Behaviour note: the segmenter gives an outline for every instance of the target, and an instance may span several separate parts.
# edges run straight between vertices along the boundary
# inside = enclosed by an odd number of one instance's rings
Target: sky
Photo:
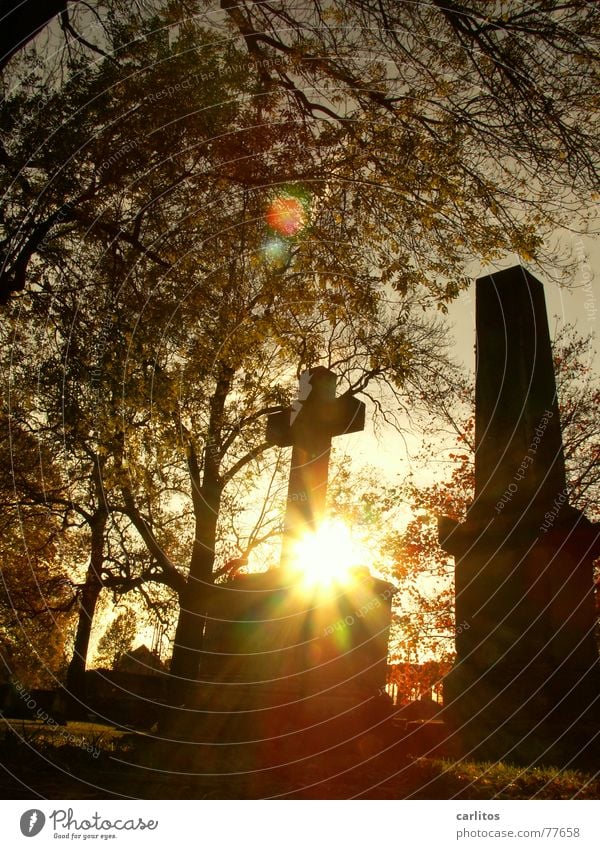
[[[596,232],[589,235],[581,235],[564,232],[555,234],[555,239],[560,239],[563,250],[576,263],[573,274],[567,285],[561,285],[530,265],[525,265],[544,285],[551,339],[564,324],[575,324],[582,335],[592,334],[597,337],[600,326],[600,216],[595,227]],[[371,418],[367,414],[367,424],[365,432],[338,439],[337,448],[359,458],[359,462],[371,464],[380,468],[383,475],[392,480],[400,478],[407,472],[408,449],[417,447],[418,440],[408,437],[408,445],[402,436],[389,427],[384,427],[376,434]],[[475,278],[522,263],[517,255],[508,255],[500,261],[484,267],[475,261],[465,270],[473,281],[471,287],[465,291],[449,306],[447,319],[453,341],[451,353],[475,382]],[[596,376],[600,377],[600,344],[597,338],[592,346],[589,364]],[[432,476],[436,476],[435,458],[432,458]]]

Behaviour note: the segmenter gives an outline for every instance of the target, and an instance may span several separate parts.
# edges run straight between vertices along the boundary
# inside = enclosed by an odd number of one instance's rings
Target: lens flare
[[[291,253],[291,249],[289,244],[278,237],[274,237],[265,241],[262,248],[265,259],[268,264],[277,269],[281,269],[286,267],[290,261]]]
[[[301,584],[306,588],[326,588],[335,585],[347,585],[353,582],[353,574],[364,559],[362,550],[356,543],[347,525],[339,519],[325,521],[316,532],[306,533],[294,546],[291,564],[292,568],[299,573]]]
[[[271,229],[285,237],[293,237],[299,234],[305,227],[308,221],[308,214],[306,206],[298,197],[283,195],[274,199],[268,207],[265,217],[267,223]]]

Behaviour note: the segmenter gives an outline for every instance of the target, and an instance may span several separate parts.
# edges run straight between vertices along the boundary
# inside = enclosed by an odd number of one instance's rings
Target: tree
[[[177,590],[183,580],[164,550],[174,550],[175,530],[162,529],[162,547],[127,487],[119,488],[115,473],[115,459],[122,470],[124,422],[118,418],[119,375],[111,373],[109,346],[125,346],[127,327],[106,315],[107,291],[89,300],[84,310],[79,302],[79,280],[93,269],[92,276],[104,273],[117,282],[110,293],[117,299],[121,277],[127,275],[127,260],[147,253],[139,237],[145,226],[145,216],[153,213],[154,234],[166,225],[166,217],[174,208],[189,209],[189,189],[177,200],[176,188],[187,179],[190,156],[183,153],[179,162],[163,156],[165,149],[172,152],[173,132],[163,136],[164,150],[153,140],[158,163],[164,162],[159,181],[151,175],[143,186],[138,179],[134,194],[140,207],[131,224],[118,216],[122,206],[115,194],[123,181],[136,174],[139,160],[129,164],[109,156],[110,145],[124,128],[120,112],[124,104],[111,90],[117,78],[109,63],[99,73],[79,78],[70,98],[56,97],[56,106],[66,115],[82,104],[94,103],[87,111],[89,135],[67,134],[74,166],[64,170],[62,184],[54,187],[60,206],[38,218],[31,237],[18,249],[12,271],[19,277],[38,258],[36,296],[28,306],[31,323],[44,314],[55,334],[37,360],[39,371],[37,396],[23,415],[23,421],[41,433],[47,445],[58,452],[63,441],[67,475],[74,484],[63,504],[89,528],[89,567],[79,590],[80,612],[73,660],[69,672],[69,685],[74,692],[80,689],[95,608],[102,588],[141,589],[146,580],[160,581]],[[13,196],[9,212],[33,205],[35,216],[46,203],[52,209],[54,197],[34,198],[40,184],[32,186],[25,175],[29,168],[39,176],[46,169],[48,185],[52,184],[56,152],[66,142],[59,132],[58,147],[44,153],[19,173],[20,198]],[[237,108],[221,109],[218,116],[207,116],[205,97],[227,100],[224,87],[203,86],[195,114],[201,116],[193,134],[195,143],[208,130],[225,129]],[[123,73],[143,69],[150,53],[155,71],[164,52],[162,43],[152,43],[150,51],[130,50]],[[95,218],[90,202],[97,204],[108,201],[115,218],[105,211],[105,220],[96,222],[98,238],[89,239],[88,223]],[[35,363],[22,361],[11,363],[13,373],[25,379],[21,386],[34,385]],[[63,274],[64,283],[49,311],[44,294],[55,270]],[[109,133],[108,148],[99,148],[95,142],[76,157],[82,140],[97,139],[98,127],[94,120]],[[145,560],[136,555],[127,524],[138,530],[148,550]],[[143,386],[155,379],[148,372],[153,342],[138,365]],[[214,53],[208,51],[201,63],[179,69],[182,74],[208,67],[215,73]],[[104,311],[99,344],[89,347],[87,332]],[[179,121],[181,148],[189,147],[186,135],[192,128]],[[134,103],[139,95],[138,81],[133,72],[134,82],[127,92]],[[115,242],[121,233],[130,250],[127,258]],[[160,507],[154,499],[152,526],[160,525]],[[20,337],[26,352],[32,353],[28,329]],[[134,412],[130,427],[140,427],[133,397],[128,399]],[[169,78],[152,81],[151,92],[159,92]],[[86,234],[87,264],[81,254],[80,234]],[[49,237],[49,230],[56,225],[60,252]],[[27,143],[27,131],[40,132],[28,124],[18,143]],[[129,306],[137,302],[137,290],[128,290]],[[149,250],[161,270],[169,264]],[[88,181],[86,189],[77,195],[83,173]],[[24,115],[32,105],[31,99],[21,104]],[[116,26],[121,43],[129,36]],[[34,494],[41,505],[44,495],[38,488]],[[150,113],[159,97],[150,97]],[[77,262],[70,262],[73,250],[77,251]],[[14,347],[21,332],[20,327],[12,341]],[[236,80],[235,70],[224,76]],[[160,114],[155,122],[160,130],[162,118]],[[75,201],[64,202],[74,191]],[[173,250],[179,233],[173,233]],[[73,333],[75,320],[80,334]],[[86,382],[91,369],[92,382]],[[136,235],[126,236],[131,228]]]
[[[472,453],[463,451],[450,454],[449,459],[453,467],[449,480],[422,485],[410,476],[397,492],[410,511],[411,517],[403,530],[388,535],[386,549],[396,564],[395,575],[401,586],[401,596],[395,612],[396,641],[395,652],[397,660],[418,664],[433,658],[447,665],[453,658],[453,636],[460,623],[454,621],[453,558],[440,548],[437,532],[437,516],[446,516],[460,521],[464,519],[474,491],[473,458]],[[472,427],[473,419],[466,423],[466,428]],[[432,453],[427,451],[426,456],[430,461]]]
[[[114,670],[118,665],[121,658],[132,648],[137,629],[137,618],[132,608],[127,608],[117,615],[107,627],[98,644],[96,655],[96,662],[98,666]]]
[[[37,348],[30,334],[36,323],[37,310],[4,324],[1,332],[10,338],[11,345],[5,347],[13,428],[29,433],[32,443],[38,442],[43,455],[54,458],[55,485],[50,488],[43,469],[18,481],[22,498],[41,515],[59,513],[68,526],[76,529],[77,542],[67,554],[70,593],[69,606],[79,612],[72,658],[68,668],[67,685],[75,700],[84,698],[84,674],[94,616],[99,597],[104,588],[123,593],[137,589],[143,596],[145,582],[151,580],[176,590],[181,577],[171,562],[158,551],[153,557],[135,538],[135,528],[127,517],[122,501],[115,503],[115,454],[122,450],[123,423],[115,415],[112,403],[122,384],[111,382],[111,371],[108,367],[104,375],[110,393],[107,404],[99,397],[96,387],[87,380],[86,362],[95,352],[89,349],[83,328],[89,326],[90,313],[81,309],[79,317],[81,334],[69,342],[68,329],[73,329],[73,311],[69,308],[69,293],[65,291],[57,311],[51,309],[46,313],[47,324]],[[5,458],[7,469],[19,454],[19,446],[13,440]],[[39,554],[45,559],[51,556],[50,539],[45,539]],[[154,525],[159,526],[163,519],[160,504],[154,503]],[[176,537],[176,529],[165,528],[165,538]],[[65,358],[65,346],[71,355]]]
[[[102,28],[107,29],[107,23],[111,15],[118,13],[131,12],[132,8],[140,15],[148,15],[153,7],[160,8],[160,2],[152,3],[147,0],[142,2],[124,3],[119,0],[98,0],[91,4],[74,0],[5,0],[0,0],[0,19],[2,26],[0,41],[0,71],[4,69],[14,55],[29,45],[31,41],[56,18],[65,42],[65,48],[67,52],[77,49],[83,56],[96,54],[107,56],[102,46]],[[100,24],[100,38],[96,32],[91,38],[88,32],[90,22]]]
[[[22,428],[2,410],[0,421],[0,646],[1,676],[16,675],[30,686],[54,684],[64,671],[69,626],[73,616],[74,594],[69,575],[63,565],[63,558],[74,554],[74,541],[63,511],[52,506],[52,497],[61,490],[60,476],[51,456],[28,431]],[[42,475],[48,503],[40,504],[29,497],[31,480],[37,483]]]
[[[3,163],[2,269],[0,291],[2,299],[28,285],[51,292],[56,275],[77,275],[76,245],[81,237],[110,252],[115,263],[126,253],[165,272],[175,257],[145,242],[149,216],[154,216],[155,232],[168,232],[170,212],[188,188],[190,179],[206,180],[206,147],[214,136],[222,139],[241,108],[236,99],[252,93],[252,85],[244,86],[244,67],[231,51],[222,51],[199,29],[182,41],[180,53],[173,57],[157,29],[162,21],[150,20],[145,44],[132,40],[138,34],[133,21],[115,22],[110,29],[112,49],[120,54],[120,66],[107,60],[98,68],[87,68],[74,60],[70,67],[71,75],[63,85],[48,86],[30,74],[2,104],[2,116],[7,128],[1,152]],[[177,105],[167,121],[165,112],[171,91],[178,91]]]
[[[591,334],[581,334],[575,325],[568,324],[560,328],[554,341],[554,363],[560,411],[569,498],[571,504],[584,512],[590,521],[600,521],[600,426],[596,415],[600,402],[600,391],[593,366],[594,339]]]
[[[419,383],[421,396],[437,396],[432,386],[442,373],[432,366],[436,355],[443,359],[439,329],[419,321],[411,312],[409,298],[402,299],[397,313],[369,301],[368,276],[359,246],[353,251],[354,276],[329,271],[322,258],[318,276],[311,271],[322,245],[332,244],[331,237],[298,244],[294,259],[282,274],[260,261],[260,207],[248,216],[249,198],[239,210],[240,224],[229,234],[226,251],[220,238],[213,259],[209,245],[202,254],[205,268],[214,262],[209,294],[198,288],[177,310],[182,327],[190,328],[183,365],[176,366],[167,356],[160,364],[161,380],[171,387],[168,397],[179,399],[175,410],[167,403],[166,429],[175,415],[186,458],[195,528],[190,568],[184,593],[180,593],[181,606],[170,673],[184,682],[194,679],[201,649],[208,590],[220,568],[216,559],[220,516],[226,491],[247,467],[259,472],[263,457],[270,448],[263,436],[266,415],[289,405],[295,387],[289,382],[295,371],[322,361],[337,368],[347,392],[366,392],[371,382],[385,385],[405,402],[413,382]],[[407,368],[410,358],[428,357],[433,374]],[[194,332],[192,317],[198,314],[197,298],[201,298],[205,325]],[[311,234],[328,225],[315,214]],[[235,220],[233,203],[228,206],[228,220]],[[389,406],[374,398],[384,415]],[[163,444],[173,439],[165,430]],[[166,411],[157,403],[159,418]]]
[[[230,68],[255,81],[251,94],[263,133],[269,124],[268,109],[262,119],[261,108],[280,93],[289,99],[288,123],[296,132],[308,134],[314,147],[339,151],[323,171],[335,208],[369,239],[384,281],[408,288],[424,284],[437,295],[441,307],[467,284],[461,266],[475,255],[487,260],[509,250],[546,263],[546,272],[553,271],[542,236],[562,222],[571,227],[577,212],[589,207],[597,181],[598,158],[594,68],[599,16],[595,8],[584,0],[556,4],[538,0],[523,10],[520,3],[505,0],[492,11],[482,0],[465,3],[370,3],[363,0],[329,4],[325,11],[317,0],[291,10],[246,2],[223,2],[221,20],[211,4],[171,3],[161,17],[147,12],[128,18],[116,2],[108,4],[105,39],[116,81],[130,67],[120,52],[141,29],[163,51],[150,73],[163,80],[155,91],[165,91],[164,77],[174,78],[190,60],[189,45],[201,42],[198,13],[204,6],[205,41],[227,35],[227,47],[215,47],[215,63],[225,81]],[[94,221],[86,206],[106,187],[102,178],[95,185],[45,198],[36,213],[22,218],[30,203],[21,204],[21,227],[7,227],[3,298],[22,289],[32,257],[53,247],[77,221],[84,228]],[[102,217],[93,228],[110,229],[116,242],[133,244],[151,262],[169,261],[140,240],[135,218],[124,228]],[[80,77],[82,60],[74,57],[76,72],[63,90],[50,95],[40,87],[33,100],[48,107],[32,111],[46,125],[51,114],[62,115],[61,102]],[[145,136],[142,126],[134,151],[127,147],[116,121],[112,149],[100,162],[134,153],[151,160],[155,133]],[[213,157],[226,181],[233,170],[249,185],[256,184],[251,149],[240,157]],[[24,156],[6,148],[3,163],[15,178],[38,146],[27,144]],[[70,122],[62,132],[66,159],[76,140],[89,144],[85,122],[77,133]],[[218,153],[243,143],[240,135],[215,133],[211,140]],[[187,112],[185,121],[167,122],[169,135],[194,122]],[[179,38],[168,46],[164,30],[178,21]],[[187,172],[198,175],[205,160],[187,158]],[[294,157],[286,157],[287,180],[294,179]],[[219,113],[227,116],[230,98],[219,98]],[[133,126],[142,110],[127,112]],[[238,50],[231,46],[231,31],[238,35]],[[267,130],[264,142],[275,151]],[[215,87],[202,85],[209,97]]]
[[[351,0],[324,5],[317,0],[293,7],[231,0],[222,3],[229,31],[235,32],[259,67],[267,85],[283,88],[304,115],[344,128],[353,157],[354,179],[365,181],[362,209],[368,214],[373,195],[368,186],[386,191],[394,209],[377,219],[397,243],[396,256],[422,257],[418,244],[422,238],[430,243],[423,267],[456,280],[452,271],[464,256],[490,257],[497,250],[518,250],[525,259],[543,259],[542,232],[562,222],[572,227],[574,210],[589,208],[598,178],[597,54],[600,12],[585,0],[520,2],[505,0],[492,6],[484,0],[411,2]]]
[[[3,23],[0,41],[0,69],[4,68],[14,53],[23,47],[27,43],[58,14],[66,9],[68,0],[54,0],[50,3],[33,0],[17,3],[13,0],[3,0],[0,4],[0,19]]]
[[[448,372],[440,327],[414,313],[446,299],[447,291],[413,293],[419,279],[413,270],[384,263],[384,248],[373,244],[355,213],[339,214],[338,203],[350,211],[355,189],[331,191],[326,176],[342,152],[334,137],[314,140],[307,128],[294,122],[276,96],[254,102],[258,82],[236,51],[217,56],[210,41],[202,61],[179,52],[180,74],[197,74],[206,64],[223,63],[223,74],[199,93],[172,84],[161,65],[169,56],[161,42],[129,46],[130,30],[116,27],[121,63],[118,71],[109,62],[79,78],[67,97],[56,98],[56,108],[66,121],[74,107],[81,111],[78,138],[56,132],[40,145],[40,127],[27,124],[10,149],[16,169],[7,219],[11,257],[5,268],[12,281],[30,282],[15,303],[14,320],[29,329],[42,319],[51,330],[35,353],[22,330],[31,363],[19,363],[20,375],[38,373],[35,423],[56,447],[64,441],[69,478],[75,482],[68,505],[88,528],[90,551],[88,571],[81,587],[81,612],[70,682],[82,677],[94,610],[102,587],[139,590],[149,582],[165,584],[178,594],[182,607],[173,662],[174,675],[193,679],[201,641],[205,591],[215,577],[227,573],[227,560],[215,559],[222,509],[233,482],[248,470],[258,473],[268,447],[263,436],[265,414],[290,403],[295,371],[322,361],[337,369],[348,392],[368,392],[377,384],[405,406],[408,392],[424,399],[439,397]],[[308,236],[280,234],[264,213],[280,194],[300,206]],[[163,107],[137,115],[141,75],[153,91],[169,90],[174,130],[163,132]],[[22,210],[35,196],[33,236],[21,236]],[[17,131],[32,101],[16,97],[9,103]],[[139,126],[136,145],[118,156],[108,151]],[[62,155],[56,145],[68,145],[69,159],[55,181],[52,168]],[[243,545],[242,556],[265,536],[256,528]],[[184,31],[181,46],[199,44],[202,32]],[[391,401],[372,395],[375,408],[389,417]],[[211,100],[226,97],[229,106],[212,115]],[[186,541],[192,551],[188,573],[180,557]],[[183,500],[179,523],[171,499],[176,492]],[[132,553],[133,538],[144,543],[146,553]],[[194,533],[180,532],[188,516]],[[156,130],[148,133],[148,117],[156,121]],[[234,123],[235,142],[225,129]],[[145,304],[141,292],[156,293]],[[150,168],[138,173],[145,156]]]
[[[443,332],[417,312],[445,306],[465,282],[460,262],[470,253],[488,255],[510,246],[532,254],[538,241],[536,216],[551,209],[550,192],[567,185],[568,168],[583,165],[573,185],[581,199],[587,190],[593,157],[589,116],[571,123],[564,163],[552,146],[568,121],[579,117],[580,104],[569,104],[566,91],[590,92],[578,71],[556,92],[557,78],[544,76],[556,96],[547,137],[526,137],[524,96],[510,103],[513,124],[490,108],[509,99],[522,83],[524,57],[515,41],[517,14],[468,36],[490,42],[482,53],[433,53],[425,28],[443,35],[453,19],[437,4],[398,8],[414,26],[414,52],[389,27],[369,33],[370,58],[360,59],[352,26],[334,46],[334,28],[324,19],[310,44],[293,20],[286,41],[245,29],[238,49],[214,41],[214,29],[184,21],[172,46],[157,34],[171,17],[147,17],[147,41],[134,41],[134,20],[115,17],[106,26],[118,63],[105,59],[92,69],[73,59],[73,76],[45,99],[34,120],[25,120],[43,92],[35,76],[23,77],[3,107],[10,131],[5,143],[4,296],[30,329],[42,316],[55,335],[56,347],[33,358],[42,368],[34,425],[57,447],[66,427],[70,477],[76,482],[68,506],[88,528],[91,556],[80,594],[83,601],[76,655],[84,665],[95,602],[103,587],[138,588],[160,583],[176,593],[182,605],[173,669],[184,680],[191,677],[201,644],[206,588],[264,536],[257,527],[241,543],[239,553],[222,545],[241,475],[250,481],[270,464],[263,435],[265,414],[290,403],[296,369],[321,362],[341,372],[344,391],[369,395],[375,410],[389,422],[413,402],[443,404],[447,359],[440,349]],[[265,212],[280,197],[299,206],[307,227],[292,236],[276,232]],[[580,31],[595,18],[578,4],[567,4],[577,19],[576,36],[564,42],[570,63],[581,41],[583,69],[590,56]],[[564,28],[554,16],[546,32],[539,28],[545,12],[538,3],[526,24],[557,51]],[[245,24],[239,14],[275,14],[269,7],[223,6],[239,32]],[[516,79],[485,64],[515,49]],[[375,87],[381,56],[394,62],[392,74]],[[529,108],[540,117],[540,82],[534,79]],[[358,22],[359,3],[331,11]],[[305,100],[309,80],[323,88],[317,103]],[[478,107],[472,89],[480,72],[486,94]],[[336,114],[334,100],[343,90],[348,96],[348,107]],[[361,4],[370,21],[383,12]],[[521,184],[536,166],[541,177]],[[187,542],[193,553],[188,564],[182,555]],[[182,83],[203,74],[202,85]],[[468,43],[461,27],[452,38]]]

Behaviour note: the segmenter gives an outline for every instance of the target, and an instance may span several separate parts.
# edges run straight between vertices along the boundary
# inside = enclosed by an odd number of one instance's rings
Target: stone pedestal
[[[444,717],[462,741],[464,752],[488,759],[508,758],[523,762],[541,761],[568,763],[573,757],[577,763],[591,762],[600,749],[595,741],[600,729],[600,672],[595,634],[595,612],[591,553],[600,554],[600,531],[570,507],[567,514],[545,535],[531,519],[513,523],[505,517],[484,522],[469,521],[453,528],[441,525],[442,545],[456,557],[456,619],[462,626],[456,638],[457,659],[444,685]]]
[[[249,769],[271,767],[331,751],[333,758],[339,749],[355,740],[368,748],[370,735],[374,745],[393,709],[385,691],[388,641],[391,614],[392,585],[372,577],[367,569],[356,569],[348,586],[309,587],[282,568],[265,573],[244,575],[213,588],[198,681],[188,703],[171,725],[171,736],[196,743],[217,744],[225,755],[228,748],[235,749],[237,762],[242,756]]]

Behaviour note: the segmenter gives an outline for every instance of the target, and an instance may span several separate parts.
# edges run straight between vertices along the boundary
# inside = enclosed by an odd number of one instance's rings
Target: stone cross
[[[316,367],[301,373],[298,399],[287,410],[269,415],[267,426],[267,440],[272,444],[282,447],[293,446],[289,480],[282,552],[282,566],[288,565],[293,544],[307,531],[317,529],[324,515],[328,478],[329,457],[333,436],[364,430],[365,405],[348,393],[335,397],[337,378],[333,372],[324,367]]]

